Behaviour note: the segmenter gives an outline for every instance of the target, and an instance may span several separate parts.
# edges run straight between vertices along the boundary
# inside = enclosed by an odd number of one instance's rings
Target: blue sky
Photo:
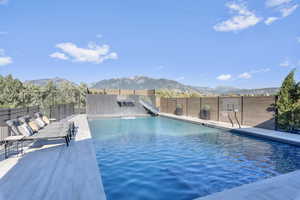
[[[255,88],[279,86],[282,80],[291,69],[300,65],[300,0],[265,0],[231,1],[220,0],[210,1],[188,0],[184,1],[158,0],[145,1],[133,0],[112,0],[108,1],[98,0],[79,1],[69,0],[34,1],[30,0],[0,0],[0,71],[2,75],[11,74],[22,80],[27,80],[54,77],[62,77],[77,82],[91,82],[116,77],[130,77],[136,75],[143,75],[158,78],[167,78],[177,80],[186,84],[214,87],[224,85],[246,88]],[[300,75],[296,75],[299,81]]]

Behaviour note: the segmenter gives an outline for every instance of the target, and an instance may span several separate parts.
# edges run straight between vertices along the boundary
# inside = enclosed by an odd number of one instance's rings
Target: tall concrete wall
[[[275,111],[272,106],[276,101],[275,97],[271,96],[269,97],[213,97],[191,98],[161,98],[160,103],[160,111],[167,113],[176,114],[176,107],[181,107],[183,110],[182,114],[188,116],[209,120],[226,122],[230,123],[232,120],[236,125],[238,122],[242,125],[246,125],[269,129],[275,129],[275,118],[274,120]]]
[[[131,95],[127,97],[135,101],[134,106],[121,106],[117,103],[117,99],[118,95],[109,95],[99,94],[93,95],[95,94],[91,94],[87,95],[87,114],[90,115],[114,115],[123,116],[136,115],[149,114],[139,102],[139,100],[140,96],[136,95]],[[151,96],[148,101],[152,100]]]

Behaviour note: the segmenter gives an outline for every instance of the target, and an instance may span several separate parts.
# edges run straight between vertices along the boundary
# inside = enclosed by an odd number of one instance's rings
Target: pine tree
[[[295,104],[297,103],[297,93],[296,84],[294,79],[295,69],[293,69],[288,75],[283,82],[278,95],[278,100],[276,106],[278,110],[278,114],[277,116],[279,128],[287,130],[293,130],[295,124],[294,115]]]

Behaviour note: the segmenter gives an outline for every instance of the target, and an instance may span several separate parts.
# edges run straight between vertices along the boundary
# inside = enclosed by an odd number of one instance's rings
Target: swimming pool
[[[220,129],[212,128],[187,122],[160,117],[150,117],[146,118],[126,119],[117,118],[93,120],[89,121],[98,163],[101,173],[105,192],[108,200],[128,199],[133,200],[168,200],[172,199],[185,200],[197,198],[238,186],[300,169],[300,148],[295,146],[241,135]]]

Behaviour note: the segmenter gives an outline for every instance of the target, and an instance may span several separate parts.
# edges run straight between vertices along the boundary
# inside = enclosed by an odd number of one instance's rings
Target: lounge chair
[[[12,135],[5,139],[4,138],[5,146],[5,158],[7,158],[7,148],[9,143],[15,142],[19,143],[25,141],[47,140],[58,139],[64,139],[65,142],[68,147],[70,142],[71,138],[71,130],[69,129],[70,125],[68,124],[61,123],[60,126],[52,127],[46,127],[36,132],[32,131],[32,130],[25,120],[25,123],[22,118],[21,120],[24,123],[20,123],[20,121],[15,119],[16,120],[9,120],[5,123],[8,125],[10,131],[11,131]]]
[[[13,136],[9,136],[5,138],[0,142],[3,142],[4,144],[5,152],[4,154],[5,158],[8,158],[8,147],[11,145],[9,144],[17,143],[17,152],[19,152],[19,144],[23,145],[21,144],[23,144],[22,139],[25,137],[22,135],[11,135]]]
[[[56,119],[48,119],[48,117],[39,112],[34,114],[35,118],[35,122],[42,125],[43,122],[47,127],[55,128],[59,128],[63,125],[61,124],[68,124],[69,127],[68,127],[71,133],[71,140],[74,135],[75,137],[76,129],[75,125],[73,121],[69,122],[68,122],[72,116],[70,116],[60,121],[56,121]]]
[[[31,128],[28,123],[30,123],[30,121],[35,121],[37,124],[37,118],[34,119],[27,116],[25,117],[19,118],[19,120],[22,124],[22,125],[18,127],[19,132],[22,132],[19,128],[23,128],[21,126],[25,126],[23,131],[22,135],[25,135],[25,138],[22,138],[26,140],[36,138],[54,139],[57,138],[65,138],[67,146],[68,146],[71,139],[72,139],[72,136],[73,130],[69,128],[73,127],[70,125],[75,123],[74,122],[70,122],[66,119],[62,121],[53,123],[53,124],[46,125],[42,128],[41,125],[37,125],[41,128],[36,132],[32,131],[28,131],[30,135],[26,135],[26,129],[30,129]]]

